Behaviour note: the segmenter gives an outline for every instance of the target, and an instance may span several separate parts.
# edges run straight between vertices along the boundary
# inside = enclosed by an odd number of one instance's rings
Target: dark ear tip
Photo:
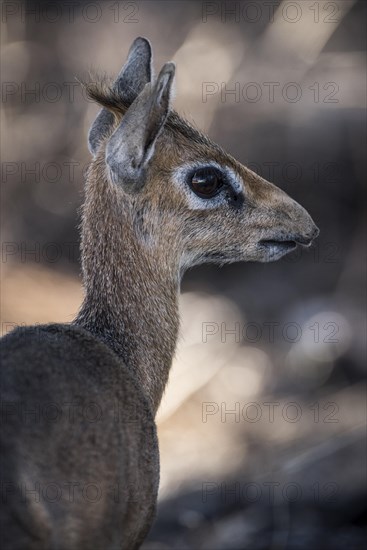
[[[139,49],[144,50],[149,54],[151,54],[152,48],[151,50],[151,45],[148,39],[138,36],[133,42],[130,48],[129,53],[130,53],[135,50]]]

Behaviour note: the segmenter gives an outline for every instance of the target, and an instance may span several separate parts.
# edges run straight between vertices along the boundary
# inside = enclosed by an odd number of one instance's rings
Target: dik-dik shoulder
[[[14,516],[30,527],[29,538],[34,533],[42,534],[34,548],[51,548],[48,531],[64,542],[64,546],[73,549],[113,546],[112,536],[116,536],[115,526],[125,522],[124,548],[133,548],[136,540],[151,522],[154,515],[159,479],[159,462],[156,430],[152,414],[145,398],[137,386],[133,375],[120,359],[102,343],[83,329],[73,326],[56,324],[16,329],[1,340],[2,419],[3,423],[1,439],[2,477],[6,480],[7,516],[3,529],[8,532],[9,544],[17,539],[12,534]],[[28,535],[24,534],[23,548],[32,548]],[[55,517],[63,518],[61,523],[55,528]],[[76,527],[78,544],[74,546],[73,538]],[[86,525],[85,533],[81,533],[80,525]]]

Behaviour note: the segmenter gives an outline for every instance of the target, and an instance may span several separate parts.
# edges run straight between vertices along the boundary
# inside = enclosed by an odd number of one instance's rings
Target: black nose
[[[308,245],[318,236],[320,232],[317,226],[314,226],[314,227],[311,233],[306,235],[301,235],[299,234],[294,237],[294,240],[299,244]]]
[[[317,238],[320,232],[319,228],[315,225],[314,228],[312,235],[311,239],[312,238],[313,239]]]

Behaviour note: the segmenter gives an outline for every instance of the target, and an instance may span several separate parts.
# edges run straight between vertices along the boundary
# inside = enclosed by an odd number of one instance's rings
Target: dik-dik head
[[[92,166],[98,167],[99,176],[108,180],[108,185],[114,188],[114,196],[124,214],[131,218],[137,237],[151,254],[170,253],[174,255],[181,269],[205,262],[227,263],[237,261],[273,261],[296,248],[298,244],[308,246],[317,235],[318,230],[308,213],[285,193],[238,162],[170,109],[171,90],[175,71],[174,63],[166,63],[155,80],[152,76],[150,43],[142,38],[137,38],[130,49],[127,61],[114,84],[110,87],[95,85],[89,87],[89,95],[103,107],[89,132],[89,147],[94,159]]]

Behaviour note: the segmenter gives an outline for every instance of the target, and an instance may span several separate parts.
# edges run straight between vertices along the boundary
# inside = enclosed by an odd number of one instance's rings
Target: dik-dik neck
[[[178,312],[178,298],[179,286],[174,259],[160,258],[151,246],[140,239],[136,217],[143,212],[136,213],[130,199],[124,203],[121,191],[104,177],[98,179],[98,167],[92,165],[86,187],[86,198],[83,210],[82,235],[82,261],[85,297],[75,323],[85,328],[102,340],[120,356],[136,378],[151,406],[154,415],[157,411],[168,377],[176,344],[179,323]]]

